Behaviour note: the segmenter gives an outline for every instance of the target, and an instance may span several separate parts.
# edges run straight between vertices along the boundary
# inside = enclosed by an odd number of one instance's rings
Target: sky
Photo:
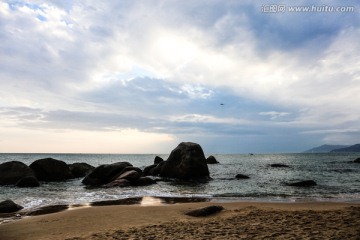
[[[291,0],[287,1],[249,0],[240,1],[234,0],[106,0],[47,0],[2,0],[0,7],[0,152],[71,153],[169,153],[182,141],[198,142],[206,153],[257,153],[300,152],[324,144],[341,144],[348,145],[360,143],[360,4],[357,0],[327,1]],[[310,7],[310,12],[305,10],[294,12],[291,7]],[[352,10],[344,11],[349,6]]]

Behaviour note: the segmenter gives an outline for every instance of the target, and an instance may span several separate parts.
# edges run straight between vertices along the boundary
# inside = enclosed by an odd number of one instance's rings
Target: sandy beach
[[[271,203],[249,202],[216,203],[211,202],[204,202],[200,203],[187,203],[167,205],[152,205],[148,206],[132,205],[89,207],[77,208],[57,213],[30,217],[0,225],[0,240],[25,240],[56,239],[78,240],[83,239],[360,239],[360,204],[350,203],[311,202],[301,203]],[[192,217],[184,214],[189,211],[211,205],[222,205],[225,209],[219,213],[205,217]]]

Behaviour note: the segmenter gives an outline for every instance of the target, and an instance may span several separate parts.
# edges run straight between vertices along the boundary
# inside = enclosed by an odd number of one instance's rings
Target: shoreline
[[[227,203],[245,203],[268,204],[277,203],[281,204],[312,203],[317,203],[356,204],[354,205],[360,204],[360,199],[345,200],[341,199],[321,199],[307,198],[285,199],[267,200],[261,199],[243,199],[235,197],[186,197],[178,196],[174,197],[154,196],[144,196],[142,197],[131,197],[119,199],[97,201],[81,204],[63,204],[49,205],[28,209],[23,209],[17,212],[11,213],[0,213],[0,225],[19,220],[25,218],[30,217],[50,214],[82,208],[105,206],[110,206],[133,205],[142,207],[145,206],[163,206],[175,204],[207,202],[216,204]]]
[[[216,202],[210,201],[190,202],[185,198],[183,203],[165,204],[149,197],[147,204],[87,206],[77,206],[64,211],[48,214],[22,218],[22,219],[0,225],[0,239],[4,240],[11,239],[66,239],[70,240],[91,239],[177,239],[232,239],[251,238],[255,237],[261,239],[269,238],[286,239],[297,236],[303,238],[311,233],[321,237],[334,236],[345,239],[356,239],[360,234],[358,227],[360,223],[360,203],[332,202],[246,202],[239,201],[235,202]],[[225,209],[217,214],[205,217],[196,218],[185,215],[187,211],[213,205],[221,206]]]

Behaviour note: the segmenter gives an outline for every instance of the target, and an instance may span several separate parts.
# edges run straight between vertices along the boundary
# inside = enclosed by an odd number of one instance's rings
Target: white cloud
[[[211,123],[223,124],[240,125],[251,125],[252,123],[251,121],[243,119],[227,118],[222,118],[209,115],[193,114],[186,114],[188,115],[170,116],[169,119],[171,121],[177,122],[198,123],[204,123],[202,124]]]
[[[274,111],[270,111],[268,112],[260,112],[259,115],[264,116],[269,116],[271,120],[275,120],[282,117],[289,115],[291,113],[285,112],[278,112]]]
[[[18,1],[7,1],[0,3],[0,93],[0,107],[9,108],[26,107],[39,110],[40,118],[32,122],[33,126],[44,124],[49,128],[62,126],[60,119],[65,120],[66,114],[80,116],[82,120],[72,126],[88,128],[128,128],[146,131],[181,129],[176,123],[196,123],[190,127],[213,128],[216,123],[216,133],[221,131],[219,125],[226,125],[223,132],[240,131],[239,126],[251,122],[264,132],[260,124],[271,129],[281,127],[291,128],[295,132],[307,131],[313,134],[319,129],[359,129],[360,113],[355,103],[359,102],[360,80],[360,43],[359,15],[353,14],[311,14],[305,21],[302,14],[261,14],[262,2],[212,1],[181,2],[173,1],[134,1]],[[13,125],[24,126],[27,111],[22,109]],[[81,122],[90,116],[97,120],[98,124]],[[235,103],[218,106],[228,97]],[[331,133],[325,131],[321,133],[324,140]],[[139,119],[150,122],[144,125],[133,119]],[[146,76],[154,79],[145,82]],[[263,120],[267,115],[272,121]],[[217,93],[223,89],[224,95]],[[241,104],[236,101],[249,101]]]

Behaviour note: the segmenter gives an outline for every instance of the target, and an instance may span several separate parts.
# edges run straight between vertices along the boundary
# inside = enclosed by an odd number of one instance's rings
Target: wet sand
[[[154,201],[145,206],[135,205],[127,205],[84,207],[51,214],[28,217],[13,222],[0,225],[0,240],[18,240],[65,239],[69,240],[96,239],[355,239],[360,239],[360,204],[356,203],[309,202],[303,203],[270,203],[248,202],[220,203],[208,202],[186,203],[166,205]],[[211,205],[222,205],[225,209],[219,213],[205,217],[192,217],[184,214],[188,211]]]

